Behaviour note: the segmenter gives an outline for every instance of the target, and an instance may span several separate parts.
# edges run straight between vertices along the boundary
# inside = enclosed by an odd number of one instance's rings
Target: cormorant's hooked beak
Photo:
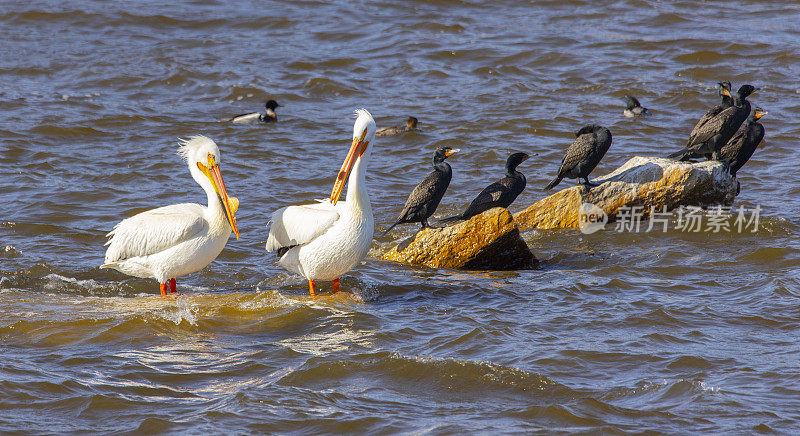
[[[766,111],[760,110],[756,110],[754,116],[755,114],[756,121],[769,113]]]
[[[339,172],[335,181],[330,199],[331,203],[334,205],[338,202],[348,177],[357,159],[366,151],[369,141],[365,140],[367,133],[367,129],[365,128],[360,137],[354,137],[351,147],[345,160]]]
[[[225,210],[228,221],[237,239],[241,238],[240,237],[235,217],[235,213],[238,209],[239,205],[238,199],[234,197],[229,197],[221,174],[219,166],[215,161],[214,155],[209,153],[207,158],[208,160],[208,167],[201,162],[197,162],[197,166],[209,179]]]
[[[721,90],[722,94],[728,97],[731,97],[732,99],[732,96],[729,90],[723,87]]]
[[[445,156],[448,157],[459,152],[461,150],[459,149],[450,149],[445,151]]]

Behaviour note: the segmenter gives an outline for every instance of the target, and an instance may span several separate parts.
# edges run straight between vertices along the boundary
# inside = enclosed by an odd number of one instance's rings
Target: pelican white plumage
[[[374,229],[374,221],[369,198],[365,185],[366,168],[376,131],[374,119],[366,109],[358,109],[356,115],[352,144],[347,156],[337,176],[330,199],[321,200],[317,203],[284,207],[273,213],[266,247],[267,251],[276,251],[280,257],[278,264],[289,271],[304,276],[309,282],[309,291],[312,296],[316,293],[316,281],[333,281],[333,292],[339,291],[339,278],[362,261],[370,248]],[[348,193],[345,201],[338,202],[346,181],[348,185]]]
[[[154,278],[159,281],[161,296],[166,295],[167,282],[171,293],[175,292],[176,280],[178,276],[198,271],[206,266],[217,257],[226,244],[232,230],[239,239],[235,215],[239,203],[237,198],[228,196],[219,167],[221,161],[219,148],[211,138],[203,136],[194,136],[182,141],[178,153],[187,161],[192,178],[206,191],[209,207],[194,203],[175,204],[146,211],[119,222],[108,235],[107,250],[104,264],[99,268],[112,268],[129,275],[144,278]]]

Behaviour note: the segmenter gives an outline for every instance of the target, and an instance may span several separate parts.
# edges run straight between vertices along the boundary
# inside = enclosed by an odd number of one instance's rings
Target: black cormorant
[[[443,161],[447,158],[460,150],[442,146],[435,151],[433,159],[434,171],[430,173],[413,189],[406,202],[404,208],[398,217],[397,221],[388,228],[380,237],[384,236],[398,224],[420,222],[423,228],[430,227],[427,220],[435,211],[450,183],[452,175],[451,165]]]
[[[222,120],[229,122],[239,124],[248,124],[263,123],[276,122],[277,120],[275,109],[281,106],[274,100],[268,100],[265,105],[266,110],[264,114],[257,112],[242,114],[228,119]]]
[[[722,89],[723,93],[732,98],[734,104],[725,108],[715,115],[711,116],[706,122],[698,126],[691,134],[686,146],[678,152],[669,155],[668,157],[673,158],[680,156],[680,160],[684,161],[694,158],[704,157],[708,160],[715,159],[720,160],[719,151],[733,136],[748,116],[750,112],[751,105],[746,98],[757,89],[747,84],[741,86],[736,94],[731,95],[727,89]]]
[[[603,157],[609,148],[612,142],[612,137],[611,133],[607,128],[592,124],[583,127],[575,133],[576,138],[573,143],[569,146],[563,159],[555,179],[546,186],[545,190],[551,189],[559,183],[564,177],[585,180],[584,185],[588,187],[595,186],[588,181],[588,176],[594,169]]]
[[[642,106],[636,97],[629,95],[625,95],[623,99],[625,100],[626,104],[626,108],[623,112],[624,117],[632,118],[640,115],[644,115],[648,114],[648,110]]]
[[[731,83],[728,81],[722,81],[717,84],[718,93],[721,99],[721,103],[712,108],[700,118],[690,133],[690,137],[694,137],[708,121],[725,109],[733,105],[733,99],[730,94],[731,88]]]
[[[482,190],[478,195],[470,204],[462,214],[457,215],[440,220],[439,222],[444,222],[462,219],[466,220],[487,210],[497,207],[508,208],[525,188],[526,184],[526,178],[521,172],[516,171],[516,167],[530,157],[527,153],[518,152],[510,155],[507,159],[505,166],[505,177],[491,184]]]
[[[759,119],[768,113],[757,106],[749,116],[747,120],[732,139],[720,150],[720,154],[724,162],[728,164],[731,175],[736,176],[737,171],[748,161],[764,137],[765,130],[762,124],[759,123]]]
[[[418,120],[414,117],[408,117],[405,125],[394,126],[382,128],[377,130],[376,136],[391,136],[410,131],[414,130],[418,130],[417,127]]]

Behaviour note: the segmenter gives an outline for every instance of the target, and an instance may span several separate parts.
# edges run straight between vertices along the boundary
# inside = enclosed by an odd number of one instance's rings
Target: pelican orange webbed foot
[[[284,207],[273,213],[266,248],[267,252],[277,251],[279,255],[278,265],[309,280],[309,293],[315,295],[317,281],[333,281],[334,292],[339,290],[339,278],[359,264],[367,254],[372,242],[374,223],[370,202],[365,186],[366,167],[371,151],[371,144],[375,137],[376,127],[373,117],[366,109],[358,109],[356,115],[352,144],[345,160],[337,176],[330,198],[317,203]],[[345,183],[349,186],[346,200],[339,202]]]
[[[178,153],[188,162],[191,177],[207,192],[208,207],[193,203],[184,203],[165,206],[140,213],[118,223],[108,235],[109,241],[104,264],[99,268],[112,268],[126,274],[142,278],[155,278],[159,282],[161,295],[166,297],[168,285],[170,294],[176,294],[176,277],[201,270],[218,256],[232,232],[239,238],[235,215],[239,202],[235,197],[229,197],[219,168],[220,152],[213,140],[204,136],[195,136],[183,141]]]

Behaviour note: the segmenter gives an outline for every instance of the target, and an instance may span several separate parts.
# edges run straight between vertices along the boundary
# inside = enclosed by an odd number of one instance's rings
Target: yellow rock
[[[484,212],[470,219],[442,229],[424,229],[391,249],[383,255],[383,259],[405,263],[417,264],[435,268],[507,270],[531,268],[537,261],[520,236],[517,226],[508,210],[499,207]]]
[[[660,213],[665,205],[668,211],[680,206],[696,205],[731,204],[737,193],[737,181],[725,170],[720,162],[714,161],[695,163],[681,162],[664,158],[634,157],[612,173],[594,180],[603,184],[588,190],[582,186],[574,186],[560,191],[543,199],[513,216],[521,231],[529,229],[577,228],[581,226],[579,211],[584,204],[592,204],[612,218],[622,207],[640,206],[643,216],[649,216],[652,207]]]

